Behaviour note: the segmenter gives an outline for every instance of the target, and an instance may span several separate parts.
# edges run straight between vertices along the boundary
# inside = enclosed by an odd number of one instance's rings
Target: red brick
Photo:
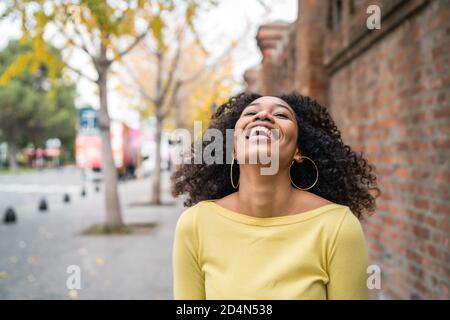
[[[323,13],[327,14],[325,2],[308,0],[299,0],[303,7],[302,14],[294,24],[295,40],[281,45],[278,51],[263,52],[263,73],[261,80],[270,92],[285,92],[294,89],[325,102],[344,139],[355,150],[361,150],[368,153],[369,162],[375,165],[377,177],[382,196],[377,199],[377,209],[375,214],[363,223],[371,259],[381,265],[384,275],[383,290],[388,296],[403,299],[450,299],[448,284],[450,269],[447,265],[449,259],[450,171],[446,168],[450,146],[450,95],[448,89],[450,85],[450,47],[448,43],[450,32],[450,1],[428,1],[422,6],[416,8],[395,27],[390,28],[388,18],[398,16],[403,8],[416,5],[422,1],[406,1],[382,22],[387,33],[368,45],[360,47],[360,53],[352,55],[360,44],[369,38],[365,36],[350,45],[349,38],[355,27],[367,18],[364,10],[348,14],[345,8],[350,1],[343,1],[345,14],[340,24],[332,30],[324,30]],[[365,7],[374,1],[368,0],[359,0],[360,6]],[[295,50],[294,61],[287,59],[291,50]],[[390,0],[376,0],[381,4],[385,4]],[[348,58],[337,65],[340,57]]]

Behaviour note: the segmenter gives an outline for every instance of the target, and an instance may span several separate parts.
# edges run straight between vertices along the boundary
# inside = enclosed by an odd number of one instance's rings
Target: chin
[[[247,153],[246,152],[245,161],[246,164],[261,164],[261,157],[266,159],[271,157],[271,150],[270,146],[265,146],[253,145],[255,146],[250,146]],[[255,159],[256,159],[256,163],[255,163]],[[267,159],[266,161],[263,162],[267,162]],[[252,160],[252,162],[249,161]]]

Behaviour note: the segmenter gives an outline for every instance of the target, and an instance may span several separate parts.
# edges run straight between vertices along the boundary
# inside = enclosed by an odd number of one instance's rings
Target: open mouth
[[[277,131],[279,130],[271,130],[266,127],[262,126],[255,126],[246,131],[246,139],[251,140],[255,139],[258,140],[267,140],[269,141],[273,139],[278,139],[278,136]]]

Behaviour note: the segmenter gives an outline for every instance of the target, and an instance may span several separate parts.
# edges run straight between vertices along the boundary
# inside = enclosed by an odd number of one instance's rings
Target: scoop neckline
[[[213,200],[205,200],[205,202],[212,203],[217,210],[218,213],[232,220],[243,223],[252,225],[263,226],[271,226],[289,224],[307,220],[322,214],[334,208],[341,208],[344,206],[336,203],[330,203],[314,209],[312,209],[298,213],[292,214],[273,217],[258,217],[252,216],[242,213],[237,212],[226,208],[214,202],[218,199]]]

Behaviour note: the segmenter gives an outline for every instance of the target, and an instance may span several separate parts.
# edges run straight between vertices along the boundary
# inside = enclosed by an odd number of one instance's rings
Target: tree
[[[61,71],[55,68],[53,76],[55,81],[49,82],[47,68],[43,65],[34,66],[26,61],[21,67],[22,71],[20,75],[4,85],[0,86],[0,138],[8,143],[10,169],[17,169],[16,156],[18,149],[31,143],[37,146],[42,146],[48,138],[58,137],[67,148],[71,148],[75,134],[76,109],[74,103],[75,87],[63,79]],[[0,74],[4,72],[11,62],[21,56],[31,48],[30,44],[21,44],[17,41],[11,41],[5,49],[0,52]],[[56,55],[60,54],[54,49],[51,49]]]
[[[142,115],[153,114],[156,119],[155,142],[156,146],[154,162],[155,161],[152,183],[151,204],[161,204],[161,144],[162,130],[165,120],[171,115],[175,117],[177,127],[185,126],[182,115],[189,108],[195,109],[202,105],[210,109],[213,102],[220,97],[219,88],[226,90],[231,89],[222,82],[231,77],[231,63],[230,56],[232,49],[236,46],[237,40],[231,42],[214,61],[208,61],[209,54],[202,45],[199,38],[189,36],[185,31],[189,22],[177,19],[175,14],[172,18],[176,23],[170,33],[171,37],[162,32],[160,39],[146,39],[137,46],[121,64],[124,67],[121,74],[121,79],[129,77],[127,87],[122,86],[122,91],[134,90],[140,97],[138,112]],[[181,99],[191,99],[191,93],[197,92],[202,99],[190,104],[185,104],[181,109]],[[206,86],[202,88],[198,87],[199,82]],[[170,47],[164,44],[170,42]],[[206,83],[207,78],[210,82]]]
[[[108,98],[107,93],[109,73],[113,64],[122,58],[128,53],[149,33],[153,35],[162,49],[165,45],[161,35],[165,25],[163,18],[164,14],[175,10],[175,0],[141,0],[127,1],[123,0],[111,1],[85,0],[8,0],[1,16],[6,17],[21,17],[24,38],[30,38],[33,44],[33,54],[19,58],[4,75],[0,78],[0,82],[7,82],[14,74],[13,70],[20,59],[27,59],[37,61],[48,62],[44,57],[50,56],[43,44],[45,33],[56,29],[58,35],[64,39],[65,43],[62,47],[76,48],[87,56],[95,70],[95,78],[88,76],[84,70],[74,68],[68,60],[63,61],[65,67],[96,84],[98,89],[99,101],[99,122],[102,145],[102,167],[104,175],[105,189],[106,224],[110,229],[120,229],[123,225],[123,221],[117,187],[117,175],[113,158],[110,137],[110,120],[108,112]],[[200,1],[186,0],[188,26],[193,27],[192,21],[198,10]]]
[[[207,57],[202,55],[198,50],[197,46],[193,45],[183,50],[187,54],[183,54],[181,62],[183,69],[181,73],[187,79],[190,74],[194,74],[199,70],[204,70],[197,78],[181,87],[174,102],[173,110],[175,121],[175,127],[180,128],[194,129],[192,125],[193,121],[201,121],[203,124],[203,128],[207,128],[214,107],[221,104],[227,100],[231,94],[234,81],[232,75],[233,68],[230,49],[228,50],[212,63],[211,67],[205,68]],[[192,56],[199,57],[193,61]]]

